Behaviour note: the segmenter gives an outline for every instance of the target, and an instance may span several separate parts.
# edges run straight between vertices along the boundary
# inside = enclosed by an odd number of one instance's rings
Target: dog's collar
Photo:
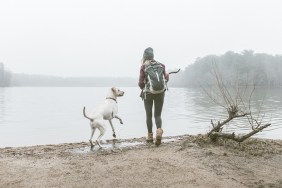
[[[117,104],[117,100],[116,99],[111,97],[107,97],[106,99],[111,99],[115,101]]]

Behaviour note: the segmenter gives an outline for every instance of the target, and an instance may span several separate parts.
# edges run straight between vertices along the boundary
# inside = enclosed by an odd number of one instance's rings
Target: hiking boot
[[[156,138],[155,145],[158,146],[162,143],[161,142],[163,131],[161,128],[158,128],[156,132]]]
[[[153,143],[153,133],[148,133],[148,138],[145,140],[149,143]]]

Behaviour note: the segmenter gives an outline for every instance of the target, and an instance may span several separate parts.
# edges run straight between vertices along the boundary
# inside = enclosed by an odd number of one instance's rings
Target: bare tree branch
[[[238,80],[235,83],[234,93],[230,91],[225,84],[217,65],[213,61],[213,67],[212,74],[215,79],[216,92],[213,89],[213,93],[208,92],[203,86],[202,88],[209,98],[211,98],[214,103],[218,104],[223,107],[227,110],[228,118],[223,121],[218,121],[216,124],[212,119],[211,121],[212,129],[206,134],[215,142],[219,137],[233,140],[238,142],[242,142],[248,138],[268,127],[272,124],[269,123],[265,124],[262,123],[266,114],[262,114],[261,109],[261,105],[264,103],[261,103],[258,112],[256,112],[256,116],[255,118],[251,108],[252,104],[252,97],[254,93],[256,87],[254,86],[249,95],[247,105],[243,97],[247,94],[248,85],[246,83],[244,87],[240,87]],[[246,117],[249,127],[250,132],[242,136],[236,136],[235,131],[231,134],[222,132],[227,124],[233,120],[239,118],[243,118],[241,117]],[[214,95],[221,98],[217,99]],[[222,99],[223,103],[219,102]],[[240,127],[235,125],[235,127],[240,128]],[[243,127],[248,127],[247,125]]]
[[[258,128],[250,132],[249,133],[242,136],[236,136],[234,132],[230,134],[228,133],[213,132],[211,133],[211,137],[219,137],[224,138],[231,139],[238,142],[242,142],[248,138],[261,131],[267,127],[271,125],[272,124],[267,124],[262,126],[261,126]]]

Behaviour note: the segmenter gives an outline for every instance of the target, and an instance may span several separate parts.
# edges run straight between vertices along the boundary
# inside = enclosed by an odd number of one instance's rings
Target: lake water
[[[0,147],[23,146],[88,141],[90,134],[90,130],[89,121],[83,117],[82,110],[84,105],[88,112],[95,109],[96,106],[103,102],[108,92],[109,88],[105,87],[15,87],[11,88],[0,88]],[[164,136],[175,136],[175,135],[207,133],[211,127],[210,120],[223,120],[226,116],[225,110],[215,104],[205,95],[201,89],[181,88],[170,88],[165,97],[165,102],[162,116],[163,122]],[[125,91],[125,95],[118,99],[119,115],[123,120],[124,124],[120,125],[118,120],[114,119],[113,121],[118,139],[142,137],[147,135],[147,130],[145,120],[145,113],[143,102],[139,96],[140,90],[136,87],[121,87],[120,89]],[[282,129],[278,128],[282,126],[282,97],[281,89],[274,89],[270,90],[260,89],[253,96],[254,101],[253,106],[256,112],[258,109],[257,104],[263,99],[264,105],[261,111],[265,113],[265,122],[269,122],[273,125],[265,131],[256,135],[256,137],[276,139],[282,139]],[[112,139],[112,132],[109,123],[106,121],[107,127],[106,133],[101,140]],[[239,126],[246,125],[247,121],[234,121]],[[97,130],[94,139],[98,136]],[[243,128],[239,131],[245,132]],[[231,127],[229,131],[234,131]]]

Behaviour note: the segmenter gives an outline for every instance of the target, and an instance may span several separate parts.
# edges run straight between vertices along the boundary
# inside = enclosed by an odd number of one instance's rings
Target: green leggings
[[[155,94],[147,94],[144,100],[144,104],[146,112],[146,121],[147,125],[148,133],[152,133],[152,128],[153,124],[152,119],[152,113],[153,103],[154,105],[154,113],[155,123],[157,128],[161,128],[162,126],[162,121],[161,117],[162,109],[164,101],[165,92],[161,92],[163,93]]]

